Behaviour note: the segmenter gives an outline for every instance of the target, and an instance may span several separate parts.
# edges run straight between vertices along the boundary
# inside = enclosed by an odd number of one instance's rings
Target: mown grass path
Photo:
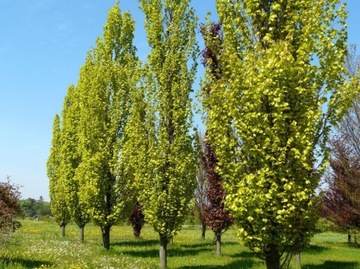
[[[79,243],[77,239],[78,228],[72,224],[67,227],[65,238],[60,237],[60,231],[57,225],[51,221],[44,221],[22,220],[23,227],[16,233],[10,245],[0,251],[0,268],[61,268],[80,269],[92,268],[96,269],[125,268],[158,268],[158,239],[156,234],[150,226],[145,226],[140,239],[133,238],[132,228],[127,225],[113,227],[111,234],[111,248],[108,252],[102,248],[100,228],[92,224],[87,225],[85,229],[85,243]],[[264,262],[260,260],[247,248],[241,245],[235,236],[237,230],[231,229],[223,235],[223,254],[220,258],[216,255],[212,232],[208,231],[206,240],[200,240],[201,230],[195,226],[187,225],[174,239],[174,243],[169,245],[169,254],[168,267],[176,269],[213,269],[217,268],[242,269],[265,269]],[[323,233],[315,236],[309,249],[302,254],[303,269],[360,269],[360,250],[348,246],[346,242],[346,235],[337,233]]]

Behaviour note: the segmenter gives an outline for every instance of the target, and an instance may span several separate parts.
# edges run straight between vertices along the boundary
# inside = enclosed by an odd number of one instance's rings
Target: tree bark
[[[110,230],[111,226],[105,226],[101,228],[102,232],[103,247],[108,250],[109,248],[110,250]]]
[[[61,225],[60,228],[60,232],[62,237],[65,237],[66,236],[66,232],[65,229],[66,225]]]
[[[217,255],[221,255],[221,231],[219,232],[215,232],[216,242],[216,251]]]
[[[202,226],[202,231],[201,236],[202,240],[205,240],[206,226],[207,228],[206,224],[203,223]]]
[[[166,269],[167,267],[167,251],[168,237],[165,235],[161,235],[160,233],[160,246],[159,251],[160,265],[160,269]]]
[[[80,227],[79,228],[79,240],[80,242],[84,242],[84,226]]]
[[[297,269],[301,269],[301,255],[300,253],[296,253],[295,256],[295,268]]]
[[[275,245],[271,245],[269,246],[270,250],[265,253],[266,264],[266,268],[269,269],[280,269],[280,255],[277,250]]]

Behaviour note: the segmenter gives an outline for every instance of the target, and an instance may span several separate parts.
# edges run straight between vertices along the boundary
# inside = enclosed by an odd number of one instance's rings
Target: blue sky
[[[4,180],[7,175],[11,176],[12,182],[21,185],[22,198],[32,197],[38,199],[41,195],[48,201],[48,179],[46,175],[46,163],[49,153],[51,141],[52,123],[54,115],[61,111],[63,99],[69,84],[76,84],[80,68],[83,64],[87,52],[94,44],[96,38],[102,34],[102,28],[105,23],[108,9],[114,4],[116,0],[34,0],[30,1],[22,0],[0,0],[0,181]],[[142,59],[146,58],[147,50],[145,34],[143,27],[143,17],[136,0],[120,0],[120,6],[121,10],[130,10],[137,22],[136,29],[135,44],[138,49],[138,54]],[[349,43],[354,43],[360,45],[360,36],[358,30],[360,23],[360,0],[348,0],[348,7]],[[198,12],[199,20],[203,21],[207,12],[213,10],[215,0],[193,0],[193,5]]]

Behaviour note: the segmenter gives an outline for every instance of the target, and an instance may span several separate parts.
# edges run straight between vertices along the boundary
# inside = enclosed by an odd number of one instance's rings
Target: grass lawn
[[[68,268],[72,269],[91,268],[97,269],[116,268],[158,268],[158,238],[150,226],[145,226],[142,232],[141,239],[135,239],[132,234],[132,228],[128,226],[117,226],[112,228],[111,235],[111,248],[108,252],[102,248],[100,228],[92,224],[87,225],[85,229],[85,242],[80,244],[77,240],[78,231],[76,226],[72,224],[67,226],[65,238],[60,237],[60,229],[53,221],[44,221],[22,220],[23,227],[16,234],[8,246],[0,250],[0,268]],[[235,236],[237,230],[231,229],[223,235],[223,241],[222,256],[218,257],[215,253],[212,231],[208,231],[206,240],[200,240],[200,229],[194,226],[184,226],[181,232],[174,238],[174,242],[168,246],[168,267],[180,269],[213,269],[217,268],[256,269],[265,269],[264,262],[256,258],[249,249],[241,245]],[[360,250],[348,247],[346,242],[347,238],[345,234],[335,233],[323,233],[315,236],[310,247],[302,255],[302,269],[360,269]]]

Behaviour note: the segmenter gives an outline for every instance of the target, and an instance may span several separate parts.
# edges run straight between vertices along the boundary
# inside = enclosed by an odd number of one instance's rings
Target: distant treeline
[[[46,216],[50,216],[51,214],[50,207],[50,203],[45,201],[44,200],[42,196],[37,200],[32,198],[30,198],[24,199],[20,201],[21,209],[22,209],[22,213],[24,217],[33,217]]]

